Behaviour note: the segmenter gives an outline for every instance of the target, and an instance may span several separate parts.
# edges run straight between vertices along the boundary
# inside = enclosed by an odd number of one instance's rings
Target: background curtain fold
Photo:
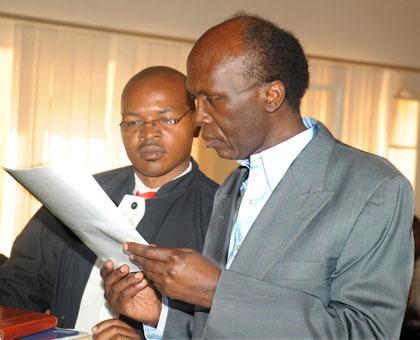
[[[185,73],[186,59],[193,44],[155,38],[132,36],[0,18],[0,165],[12,167],[27,167],[50,163],[74,162],[86,167],[93,173],[129,164],[121,140],[118,124],[120,120],[120,96],[124,85],[130,77],[143,68],[154,65],[165,65],[173,67]],[[302,103],[302,114],[312,116],[324,122],[337,138],[358,148],[387,157],[397,158],[388,136],[392,135],[392,124],[400,126],[408,123],[395,116],[395,95],[404,84],[405,72],[375,67],[348,64],[310,59],[311,85]],[[0,253],[9,254],[12,242],[40,204],[4,172],[0,170]],[[207,174],[220,183],[237,164],[233,161],[221,160],[214,151],[206,149],[201,141],[195,141],[193,148],[193,155]],[[412,168],[416,161],[415,146],[408,158]],[[409,133],[413,134],[417,144],[417,128]],[[409,174],[414,182],[415,172]]]

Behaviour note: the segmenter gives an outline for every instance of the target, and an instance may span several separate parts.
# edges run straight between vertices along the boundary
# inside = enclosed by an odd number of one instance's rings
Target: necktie
[[[157,193],[153,191],[141,193],[138,190],[135,194],[136,196],[141,197],[145,199],[151,199],[155,198],[156,194]]]

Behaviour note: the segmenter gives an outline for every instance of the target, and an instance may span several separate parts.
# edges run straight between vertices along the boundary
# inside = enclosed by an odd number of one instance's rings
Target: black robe
[[[38,311],[48,310],[58,318],[58,327],[74,328],[82,296],[96,257],[77,237],[43,206],[32,218],[14,242],[9,262],[0,266],[0,304]],[[136,228],[147,241],[161,246],[191,248],[201,252],[211,212],[214,194],[218,186],[201,172],[193,159],[192,170],[187,174],[162,186],[154,199],[146,200],[145,215]],[[124,196],[133,192],[135,183],[133,167],[129,166],[94,175],[96,180],[117,206]],[[192,306],[176,301],[170,301],[170,306],[193,313]]]

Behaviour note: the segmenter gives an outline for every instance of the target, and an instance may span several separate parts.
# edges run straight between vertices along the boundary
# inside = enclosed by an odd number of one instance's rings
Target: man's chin
[[[166,173],[158,172],[159,171],[148,170],[145,170],[141,171],[136,171],[139,176],[140,174],[140,178],[145,177],[149,178],[150,179],[157,179],[166,175]]]
[[[158,158],[160,159],[157,159],[145,160],[143,158],[141,163],[133,164],[134,167],[138,173],[144,176],[151,177],[158,177],[162,176],[166,173],[165,171],[165,167],[162,162],[162,159]]]
[[[219,157],[223,158],[224,159],[235,160],[239,159],[236,157],[236,154],[230,150],[220,148],[214,148]]]

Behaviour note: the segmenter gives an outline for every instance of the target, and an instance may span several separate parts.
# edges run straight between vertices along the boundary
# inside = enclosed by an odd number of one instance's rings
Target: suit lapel
[[[305,229],[310,222],[329,201],[334,194],[323,190],[323,186],[326,168],[335,140],[321,123],[317,134],[296,159],[292,164],[256,219],[231,265],[231,269],[239,271],[245,270],[254,277],[263,277],[293,242]],[[265,265],[261,266],[255,266],[255,258]]]
[[[101,183],[102,188],[112,200],[116,206],[118,206],[126,194],[130,194],[133,192],[135,184],[134,173],[134,169],[131,167],[126,167],[116,178],[112,178],[109,182]]]
[[[229,243],[231,230],[233,225],[237,210],[240,188],[243,182],[244,178],[248,173],[248,169],[244,167],[240,167],[229,177],[221,188],[217,191],[213,205],[213,210],[203,250],[203,254],[214,260],[220,267],[226,267],[227,253]]]
[[[284,182],[276,188],[271,197],[264,207],[252,226],[232,264],[230,269],[241,271],[241,268],[246,268],[247,272],[252,276],[259,277],[263,277],[265,274],[294,241],[305,229],[308,224],[329,201],[334,193],[327,192],[315,192],[301,193],[290,178],[291,176],[287,175]],[[255,266],[255,259],[264,264],[264,266]]]

